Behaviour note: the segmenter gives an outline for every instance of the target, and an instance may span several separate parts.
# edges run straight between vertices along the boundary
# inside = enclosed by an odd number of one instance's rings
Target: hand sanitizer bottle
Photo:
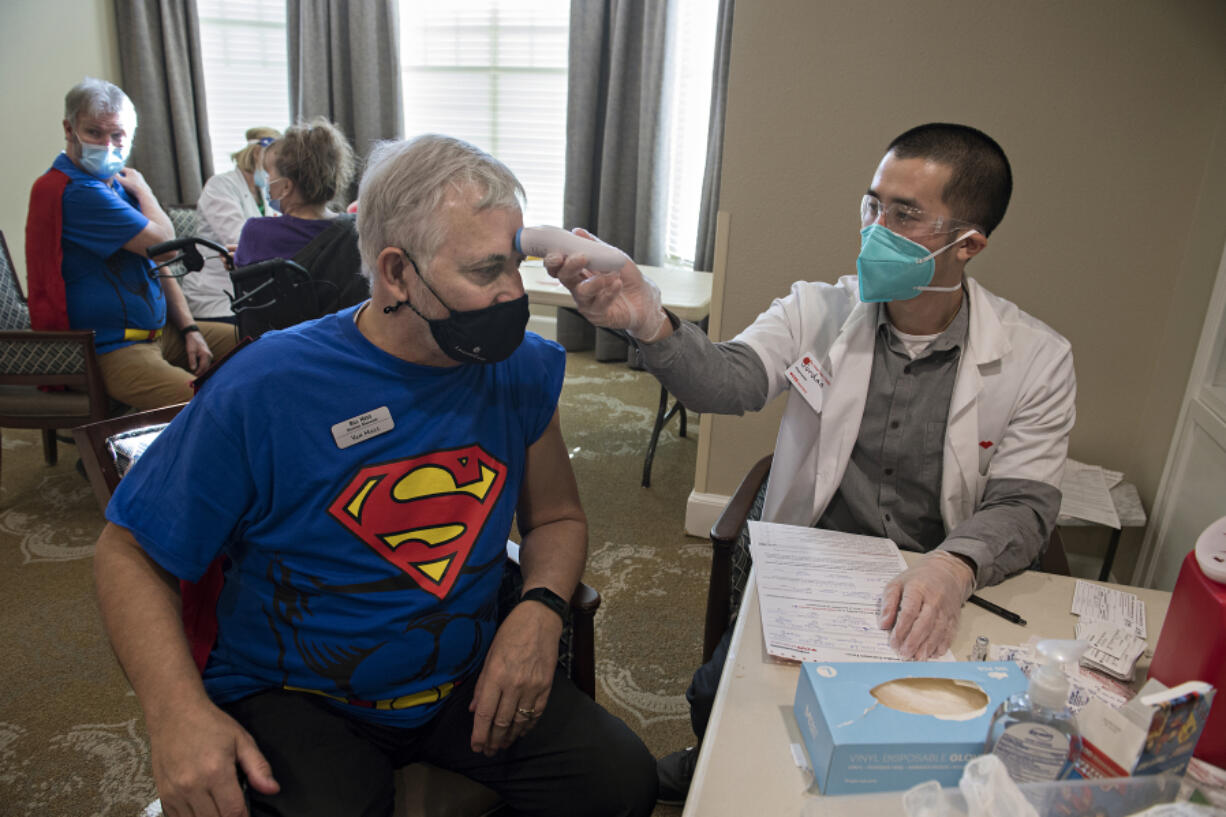
[[[615,272],[631,259],[618,248],[585,238],[558,227],[551,226],[521,227],[517,232],[514,241],[515,249],[528,256],[545,257],[554,251],[567,255],[584,254],[587,259],[587,269],[596,272]]]
[[[1077,661],[1088,646],[1085,642],[1068,640],[1046,640],[1038,642],[1040,665],[1034,672],[1026,692],[1016,693],[1000,704],[991,722],[984,751],[998,755],[1015,783],[1040,782],[1060,779],[1067,776],[1081,750],[1081,740],[1073,715],[1067,708],[1069,683],[1062,668],[1063,664]]]

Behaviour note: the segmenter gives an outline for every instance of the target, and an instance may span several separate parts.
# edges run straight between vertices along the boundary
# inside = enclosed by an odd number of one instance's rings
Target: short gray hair
[[[130,98],[117,86],[107,81],[91,77],[87,77],[71,89],[65,96],[65,119],[75,128],[81,115],[118,114],[122,116],[130,115],[130,123],[133,131],[137,124],[137,112]]]
[[[427,265],[444,241],[443,224],[438,215],[448,194],[472,186],[482,193],[475,209],[508,208],[521,209],[525,194],[522,186],[512,172],[499,160],[467,142],[438,134],[424,134],[409,140],[381,142],[372,150],[359,187],[357,226],[364,273],[373,281],[376,261],[380,253],[389,246],[399,247],[410,253],[418,264]]]

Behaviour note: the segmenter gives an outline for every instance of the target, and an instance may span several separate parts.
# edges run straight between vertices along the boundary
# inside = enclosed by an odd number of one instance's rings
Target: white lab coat
[[[1068,436],[1074,422],[1075,378],[1070,344],[1054,330],[967,278],[970,306],[968,341],[959,360],[944,440],[941,510],[946,532],[975,513],[989,479],[1016,478],[1045,482],[1058,488],[1066,457]],[[878,305],[860,302],[856,276],[845,276],[835,285],[800,281],[735,339],[751,346],[766,366],[771,399],[790,387],[784,370],[807,353],[820,362],[832,381],[824,390],[820,414],[795,390],[790,391],[778,434],[762,519],[810,527],[820,517],[841,482],[859,432],[873,359]]]
[[[243,226],[248,219],[262,215],[241,171],[235,168],[229,171],[215,175],[206,182],[197,203],[199,236],[223,245],[236,245]],[[194,318],[201,319],[231,316],[230,296],[234,290],[229,274],[220,258],[208,257],[201,271],[186,274],[179,282]]]

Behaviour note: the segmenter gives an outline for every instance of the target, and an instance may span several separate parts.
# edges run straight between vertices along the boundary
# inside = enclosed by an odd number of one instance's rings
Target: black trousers
[[[406,729],[357,720],[320,696],[273,689],[221,707],[249,731],[270,764],[282,791],[270,797],[248,789],[251,817],[387,817],[393,813],[395,769],[421,760],[459,773],[495,789],[515,814],[606,817],[649,816],[655,804],[657,781],[654,760],[639,738],[623,723],[592,701],[559,672],[555,678],[548,705],[535,727],[508,748],[490,758],[470,750],[473,716],[468,710],[475,683],[461,684],[445,701],[438,715],[422,727]]]
[[[695,671],[691,683],[686,692],[686,698],[689,703],[692,727],[697,738],[701,742],[708,724],[721,675],[726,661],[733,627],[730,625],[713,652],[712,657]]]

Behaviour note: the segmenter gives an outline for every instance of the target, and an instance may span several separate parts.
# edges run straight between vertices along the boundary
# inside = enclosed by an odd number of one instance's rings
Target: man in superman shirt
[[[70,90],[65,99],[65,149],[32,187],[26,233],[29,304],[32,327],[45,330],[92,329],[107,394],[129,406],[146,410],[191,399],[191,381],[236,344],[235,330],[228,324],[202,321],[197,325],[175,278],[157,276],[145,250],[175,237],[173,226],[141,173],[125,166],[138,118],[131,100],[115,84],[89,77]]]
[[[556,413],[565,364],[561,347],[524,331],[529,314],[512,239],[521,224],[521,186],[503,164],[464,142],[430,135],[377,147],[361,184],[358,228],[364,270],[372,282],[371,300],[321,319],[264,335],[209,376],[194,399],[124,478],[112,501],[94,563],[100,606],[111,641],[145,711],[157,787],[169,815],[391,815],[394,768],[421,760],[456,771],[495,789],[516,813],[547,815],[647,815],[655,803],[654,761],[636,735],[557,673],[557,651],[566,605],[584,569],[587,529]],[[219,601],[217,638],[201,676],[179,620],[178,579],[196,580],[219,555],[229,560]],[[523,596],[499,624],[495,608],[512,517],[522,533]]]

